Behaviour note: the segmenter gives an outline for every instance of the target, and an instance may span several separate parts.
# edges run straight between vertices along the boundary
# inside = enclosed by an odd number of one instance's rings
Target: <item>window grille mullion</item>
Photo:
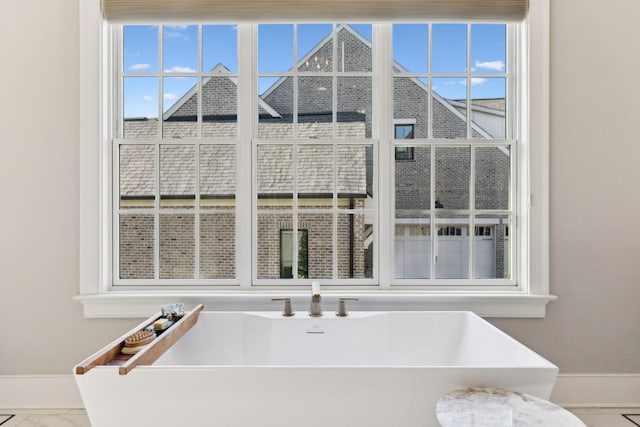
[[[470,147],[470,166],[469,207],[470,214],[468,221],[469,225],[468,236],[469,244],[468,253],[469,259],[468,266],[469,270],[468,274],[468,278],[473,279],[475,278],[475,206],[476,171],[476,147],[472,144]]]
[[[291,73],[293,93],[292,92],[293,108],[293,115],[292,119],[293,131],[293,138],[299,138],[298,113],[299,104],[298,99],[298,68],[297,53],[298,41],[298,37],[297,24],[294,24],[293,41],[293,62],[292,73]]]
[[[203,83],[203,26],[198,24],[198,66],[197,85],[198,89],[197,92],[197,107],[196,130],[196,134],[198,138],[201,138],[203,133],[202,131],[203,123],[203,102],[204,98],[203,91],[204,87]]]
[[[161,139],[164,137],[163,128],[163,108],[164,98],[163,100],[164,86],[163,68],[164,60],[164,39],[163,35],[164,31],[164,26],[160,24],[158,32],[158,78],[157,76],[158,82],[158,110],[157,137]]]
[[[200,279],[200,272],[202,269],[200,265],[200,219],[201,215],[200,202],[200,197],[201,193],[200,188],[200,179],[201,173],[200,168],[201,164],[200,160],[201,148],[201,144],[196,144],[195,147],[196,151],[195,156],[196,154],[196,177],[195,195],[194,218],[194,235],[195,249],[194,258],[195,256],[194,275],[194,279]]]
[[[235,216],[235,275],[240,284],[241,289],[247,289],[251,287],[252,280],[257,277],[256,261],[257,255],[257,233],[256,229],[257,219],[257,199],[255,195],[257,170],[257,148],[254,144],[252,137],[258,130],[258,112],[257,35],[257,25],[251,24],[238,24],[237,29],[238,37],[236,51],[238,56],[237,87],[237,121],[235,169],[236,195],[234,212]],[[248,166],[251,172],[247,173],[239,168],[240,162]],[[249,47],[244,49],[239,49],[239,45]],[[247,269],[246,262],[252,267]]]
[[[436,147],[434,143],[430,147],[430,204],[429,208],[430,216],[430,244],[431,248],[430,252],[431,258],[430,279],[432,280],[436,278],[437,263],[437,230],[436,221],[437,219],[435,207],[436,193],[435,195],[436,188],[435,184],[436,176],[435,169],[436,171]],[[431,129],[431,125],[429,125],[429,129]]]
[[[430,22],[428,25],[428,44],[427,49],[428,65],[427,72],[428,76],[427,85],[428,89],[427,104],[428,102],[427,109],[428,120],[427,127],[427,137],[429,140],[433,139],[433,123],[434,119],[433,96],[433,57],[432,53],[433,39],[433,26]],[[432,240],[434,239],[434,235],[432,233]]]
[[[473,136],[472,125],[472,98],[473,94],[472,89],[472,65],[472,33],[471,35],[472,28],[471,24],[467,24],[467,30],[466,34],[467,38],[466,57],[467,66],[466,67],[466,113],[466,138],[470,140]]]
[[[332,137],[335,139],[338,135],[338,121],[337,117],[338,103],[338,88],[337,65],[337,47],[338,43],[337,36],[337,28],[336,24],[333,24],[332,31],[332,49],[333,63],[331,68],[332,72],[332,83],[333,87],[332,94]],[[342,63],[342,66],[344,70],[344,63]]]
[[[161,197],[161,144],[155,144],[156,152],[156,191],[154,209],[154,276],[155,280],[160,280],[160,240],[161,236],[160,229],[160,219]]]

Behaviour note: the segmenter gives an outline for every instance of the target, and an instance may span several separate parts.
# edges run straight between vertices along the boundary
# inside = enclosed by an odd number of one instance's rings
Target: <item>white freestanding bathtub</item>
[[[201,312],[197,323],[152,365],[135,367],[128,375],[119,375],[117,366],[97,366],[83,375],[75,376],[93,427],[189,426],[246,427],[294,426],[299,427],[436,427],[435,407],[438,399],[448,392],[470,386],[505,388],[549,399],[559,368],[471,312],[354,312],[344,319],[327,312],[321,318],[312,318],[300,311],[293,317],[284,317],[278,312]]]

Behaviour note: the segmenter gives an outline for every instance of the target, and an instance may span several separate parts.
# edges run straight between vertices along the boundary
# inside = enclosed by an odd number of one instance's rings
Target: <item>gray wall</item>
[[[640,286],[637,214],[640,210],[638,115],[640,111],[637,86],[631,83],[636,80],[640,59],[636,52],[640,31],[636,21],[640,13],[640,3],[636,0],[551,0],[551,131],[550,152],[551,290],[559,299],[549,305],[546,320],[498,320],[495,324],[534,348],[557,364],[564,373],[640,373],[640,340],[638,334],[640,323]]]
[[[552,0],[551,195],[551,287],[560,300],[550,304],[546,320],[499,319],[494,323],[559,365],[563,373],[640,373],[640,342],[637,332],[640,321],[640,276],[637,271],[637,243],[640,237],[634,214],[640,210],[637,186],[640,176],[637,160],[640,155],[636,126],[640,109],[637,103],[636,71],[640,66],[640,57],[634,53],[640,32],[636,19],[640,14],[640,3],[636,0]],[[79,246],[78,241],[79,167],[78,0],[5,0],[0,16],[2,64],[0,71],[0,124],[2,128],[2,152],[0,156],[0,292],[0,374],[68,374],[75,363],[138,321],[132,320],[83,320],[81,306],[70,299],[78,292]],[[608,211],[612,219],[602,220]]]

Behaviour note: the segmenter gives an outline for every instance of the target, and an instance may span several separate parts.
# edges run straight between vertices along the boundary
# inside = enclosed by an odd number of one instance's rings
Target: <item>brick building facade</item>
[[[268,138],[289,138],[293,136],[293,97],[297,95],[298,105],[297,126],[299,138],[331,139],[334,125],[337,139],[370,138],[372,133],[372,78],[367,76],[339,76],[329,77],[298,76],[296,95],[292,76],[281,77],[260,98],[258,131],[265,144],[258,146],[257,183],[257,279],[279,279],[282,275],[282,232],[295,228],[291,210],[294,190],[300,203],[296,227],[306,233],[306,275],[313,278],[334,278],[334,257],[338,278],[373,278],[372,216],[358,212],[372,199],[373,162],[372,145],[338,145],[334,165],[332,145],[286,145],[268,144]],[[235,276],[235,147],[226,145],[203,145],[197,156],[195,145],[163,145],[158,156],[153,145],[144,145],[143,139],[157,137],[157,119],[125,120],[124,137],[141,139],[141,145],[122,146],[120,152],[120,189],[121,207],[153,207],[156,185],[160,186],[161,212],[156,226],[153,213],[120,214],[120,278],[125,279],[154,278],[154,247],[157,226],[160,238],[159,278],[194,278],[199,257],[199,278],[231,278]],[[395,215],[404,225],[396,226],[396,234],[415,235],[415,226],[421,227],[420,236],[430,238],[423,225],[430,219],[432,163],[435,167],[435,207],[447,217],[453,229],[464,229],[465,220],[456,222],[455,215],[446,215],[447,210],[469,209],[472,157],[475,162],[475,209],[505,210],[509,207],[510,156],[503,147],[476,147],[456,145],[449,147],[414,146],[411,158],[395,161]],[[393,82],[394,118],[413,124],[413,138],[427,138],[430,119],[433,138],[466,138],[468,126],[465,114],[437,94],[417,78],[395,77]],[[347,25],[338,28],[335,50],[331,36],[324,40],[297,64],[299,71],[331,71],[335,52],[338,72],[371,72],[371,45]],[[235,79],[227,76],[205,77],[202,86],[202,137],[235,137],[237,130],[237,88]],[[198,95],[195,87],[164,114],[163,137],[197,137]],[[508,273],[505,247],[508,221],[486,215],[487,225],[465,233],[493,238],[492,259],[495,277],[505,277]],[[473,138],[492,138],[477,122],[470,125]],[[333,211],[334,195],[338,203],[356,210],[345,213]],[[336,124],[332,119],[334,89],[337,93]],[[200,161],[200,177],[195,177],[197,157]],[[200,231],[198,245],[195,240],[196,222]],[[324,58],[326,62],[308,62],[312,58]],[[155,164],[158,157],[161,165],[159,175]],[[294,173],[299,186],[293,189]],[[180,213],[171,213],[172,208],[181,208]],[[303,209],[317,209],[312,213],[305,213]],[[223,64],[213,70],[225,71]],[[439,236],[449,232],[443,228]]]

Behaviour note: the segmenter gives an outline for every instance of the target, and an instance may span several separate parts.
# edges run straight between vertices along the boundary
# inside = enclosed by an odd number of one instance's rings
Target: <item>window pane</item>
[[[338,86],[337,101],[337,127],[336,136],[339,138],[371,138],[372,91],[371,77],[338,77],[337,81]]]
[[[431,249],[430,226],[426,218],[421,219],[423,220],[415,219],[416,223],[410,223],[404,222],[396,224],[395,229],[394,266],[396,278],[414,278],[429,279],[431,272]]]
[[[298,136],[302,138],[333,138],[333,83],[331,77],[300,77],[298,80]]]
[[[281,230],[293,230],[293,220],[291,214],[277,214],[259,213],[257,216],[257,240],[256,244],[257,252],[257,279],[279,279],[281,274],[280,261],[282,256],[289,259],[293,259],[293,244],[290,248],[285,247],[283,255],[280,243]]]
[[[156,184],[156,155],[155,146],[151,145],[120,145],[120,153],[119,157],[120,171],[120,208],[152,208],[155,206]]]
[[[394,72],[427,73],[428,69],[428,24],[393,24],[393,48]]]
[[[299,62],[298,70],[302,72],[331,72],[333,69],[333,39],[331,38],[333,27],[331,24],[300,24],[298,27],[298,53],[297,57]]]
[[[475,220],[475,270],[474,274],[477,279],[511,278],[510,246],[508,231],[510,227],[509,215],[478,215]]]
[[[338,145],[337,150],[337,180],[338,204],[339,208],[354,209],[360,209],[368,207],[367,203],[372,203],[374,195],[373,190],[373,145]]]
[[[406,120],[412,120],[414,128],[413,138],[428,138],[429,109],[429,88],[427,84],[427,79],[417,78],[393,78],[393,90],[394,104],[393,119],[397,121]]]
[[[289,138],[293,137],[293,82],[292,77],[262,77],[258,79],[259,93],[258,109],[259,121],[258,138]]]
[[[299,206],[302,208],[327,208],[331,209],[333,207],[334,181],[334,154],[332,145],[299,145],[297,156],[297,175]]]
[[[396,147],[399,149],[405,149],[412,148],[415,160],[410,162],[400,161],[395,161],[395,196],[396,218],[428,218],[431,201],[431,147],[417,146],[419,147]]]
[[[472,72],[477,73],[506,73],[506,24],[473,24],[471,27],[471,43],[472,65]]]
[[[237,133],[237,88],[236,79],[232,77],[208,77],[203,79],[202,112],[202,136],[207,137],[228,138],[235,137]]]
[[[262,24],[258,26],[258,71],[261,73],[282,72],[286,72],[291,70],[293,66],[293,25],[289,24]]]
[[[280,230],[280,278],[287,279],[294,278],[294,253],[296,247],[294,244],[294,230]],[[301,279],[309,277],[308,241],[308,230],[298,230],[297,235],[298,236],[297,243],[298,252],[297,261],[297,266],[295,273],[296,278]]]
[[[506,138],[506,79],[502,78],[478,78],[472,78],[472,96],[471,105],[472,103],[474,125],[473,134],[473,138],[502,139]]]
[[[294,164],[293,166],[293,147],[290,145],[258,145],[258,151],[257,192],[259,208],[268,207],[291,207],[292,205]]]
[[[166,138],[177,138],[196,137],[198,134],[198,90],[196,78],[172,77],[163,79],[163,136]]]
[[[165,73],[193,73],[198,71],[198,25],[165,25],[163,28],[163,42],[164,50],[163,54],[164,64],[163,68]]]
[[[396,124],[394,127],[394,139],[414,139],[414,124]]]
[[[235,267],[236,263],[235,250],[235,212],[232,208],[228,208],[229,212],[212,214],[204,214],[200,215],[200,279],[215,279],[234,278],[236,274]]]
[[[467,72],[467,24],[432,24],[432,73],[463,73]]]
[[[433,80],[433,88],[434,90],[432,103],[433,107],[433,138],[446,138],[450,139],[467,137],[467,78],[437,78]]]
[[[470,147],[438,147],[436,149],[435,206],[444,209],[469,209],[470,179]]]
[[[154,231],[154,214],[128,214],[120,216],[119,227],[119,255],[120,273],[119,275],[121,279],[153,279],[155,266],[154,259],[155,236]]]
[[[508,147],[478,147],[476,150],[476,157],[475,161],[476,165],[475,199],[476,209],[505,210],[509,208],[510,184],[510,152]]]
[[[468,278],[469,270],[469,258],[468,254],[469,250],[468,237],[468,217],[456,216],[439,216],[437,221],[436,252],[436,278],[445,279],[464,279]]]
[[[158,102],[158,79],[154,77],[125,77],[123,80],[123,92],[124,98],[123,102],[124,130],[124,138],[156,138],[158,135],[158,122],[157,122],[159,103]]]
[[[162,145],[160,148],[160,179],[161,207],[166,208],[193,208],[195,204],[196,184],[196,148],[192,145]]]
[[[337,38],[338,72],[372,72],[372,57],[371,53],[372,39],[372,26],[369,24],[346,24],[338,26]]]
[[[208,209],[219,209],[226,210],[235,206],[236,177],[236,147],[233,145],[202,145],[200,149],[200,207]]]
[[[306,254],[308,261],[308,278],[313,279],[329,279],[333,277],[333,256],[334,252],[333,225],[333,214],[329,213],[325,214],[300,214],[298,228],[308,233],[307,249],[307,253],[304,254],[304,246],[299,246],[299,266],[301,266],[303,261],[302,256]],[[300,270],[298,276],[301,277]]]
[[[215,71],[219,72],[223,71],[232,72],[237,72],[237,25],[203,25],[202,30],[203,45],[202,47],[203,53],[202,57],[203,63],[203,72]]]
[[[345,279],[352,278],[356,279],[373,278],[373,220],[371,215],[361,214],[339,214],[337,227],[338,231],[338,279]]]
[[[160,279],[190,279],[195,278],[195,246],[194,225],[195,215],[191,214],[160,214]]]
[[[125,25],[123,28],[124,62],[124,72],[158,72],[158,26]]]

